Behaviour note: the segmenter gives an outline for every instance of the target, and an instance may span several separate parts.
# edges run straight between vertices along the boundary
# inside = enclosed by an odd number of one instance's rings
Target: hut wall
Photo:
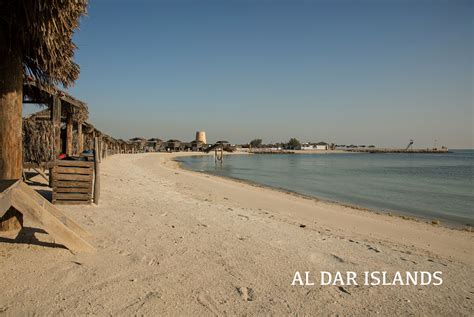
[[[38,163],[52,161],[53,159],[52,147],[53,137],[53,129],[50,121],[44,120],[36,120],[33,118],[29,119],[23,120],[22,130],[23,140],[23,161],[26,162]]]

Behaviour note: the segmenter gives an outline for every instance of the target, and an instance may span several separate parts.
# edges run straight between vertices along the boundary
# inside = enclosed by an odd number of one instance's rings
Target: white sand
[[[100,206],[61,206],[64,210],[94,236],[91,242],[97,247],[98,253],[73,255],[67,250],[31,240],[21,243],[0,242],[0,276],[2,291],[0,295],[0,311],[10,315],[38,314],[42,315],[61,314],[167,315],[324,314],[370,314],[473,315],[473,233],[460,231],[303,198],[268,189],[179,169],[170,159],[174,154],[137,154],[111,156],[102,165],[102,190]],[[318,283],[319,271],[389,271],[442,271],[444,283],[439,286],[315,286],[290,286],[295,271],[311,271]],[[35,233],[40,241],[53,242],[45,233]],[[32,239],[31,231],[22,240]]]

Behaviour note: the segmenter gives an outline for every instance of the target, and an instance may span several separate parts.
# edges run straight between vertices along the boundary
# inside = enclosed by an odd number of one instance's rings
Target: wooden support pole
[[[73,154],[73,121],[72,114],[68,112],[66,120],[66,152],[67,156],[72,156]]]
[[[23,73],[20,55],[10,51],[5,36],[6,32],[0,31],[0,180],[5,179],[20,179],[22,176],[22,112],[22,97]]]
[[[53,96],[52,100],[51,109],[51,120],[53,131],[53,161],[55,161],[61,153],[61,140],[60,136],[61,132],[61,101],[59,96]],[[53,170],[51,167],[49,170],[49,186],[52,188],[54,185],[53,174]]]
[[[83,133],[82,128],[83,123],[82,122],[78,122],[77,125],[77,136],[78,150],[77,148],[78,153],[76,154],[80,155],[83,151],[84,147],[84,137]]]
[[[100,161],[99,142],[99,138],[96,137],[94,140],[94,169],[95,167],[94,174],[94,194],[93,201],[96,205],[97,204],[99,203],[100,193]]]
[[[61,101],[59,97],[60,96],[53,96],[53,98],[51,110],[51,119],[53,127],[54,143],[53,145],[54,149],[54,160],[58,158],[62,151],[61,144]]]

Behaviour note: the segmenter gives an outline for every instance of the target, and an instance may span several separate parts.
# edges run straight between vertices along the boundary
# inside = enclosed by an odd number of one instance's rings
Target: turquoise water
[[[474,224],[474,150],[459,150],[444,154],[372,154],[352,153],[330,154],[280,155],[237,155],[225,157],[223,166],[215,166],[213,157],[185,157],[180,159],[184,167],[192,170],[254,182],[324,199],[382,211],[395,212],[431,219],[438,219],[453,224]]]

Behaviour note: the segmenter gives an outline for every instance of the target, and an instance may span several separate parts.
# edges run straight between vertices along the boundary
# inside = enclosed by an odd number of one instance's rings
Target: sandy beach
[[[286,315],[339,314],[390,315],[405,314],[428,315],[474,315],[474,282],[473,233],[346,207],[337,204],[307,199],[279,191],[181,169],[173,158],[187,153],[152,153],[148,154],[127,154],[111,156],[102,163],[102,185],[101,200],[99,206],[60,206],[63,210],[93,235],[89,241],[98,249],[95,254],[73,254],[53,241],[49,235],[25,225],[25,231],[18,241],[0,238],[0,278],[2,282],[0,301],[0,314],[77,315],[91,314],[106,315],[244,315],[265,314]],[[442,271],[443,285],[375,286],[368,285],[322,286],[318,282],[320,271],[341,272],[387,271],[391,274],[398,271]],[[291,286],[296,271],[311,271],[315,286]]]

